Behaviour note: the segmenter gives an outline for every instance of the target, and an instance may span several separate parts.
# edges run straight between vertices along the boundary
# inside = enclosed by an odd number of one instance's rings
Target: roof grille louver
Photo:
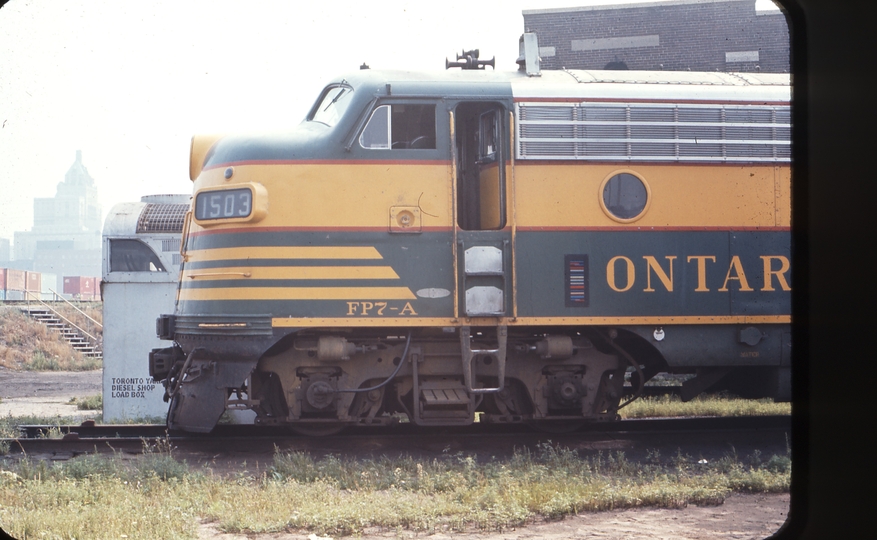
[[[616,103],[517,103],[517,159],[664,161],[775,162],[791,162],[791,131],[789,106]]]
[[[166,204],[148,203],[142,210],[137,223],[137,233],[182,233],[185,215],[189,208],[189,204]]]

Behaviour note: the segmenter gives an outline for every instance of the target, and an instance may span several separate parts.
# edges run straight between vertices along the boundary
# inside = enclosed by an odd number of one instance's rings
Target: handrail
[[[56,291],[50,288],[47,289],[54,294],[58,298],[59,298],[68,304],[74,309],[84,316],[99,327],[102,328],[102,324],[89,316],[85,312],[80,309],[74,304],[69,301]],[[43,301],[40,299],[41,303]]]
[[[65,317],[59,312],[40,298],[38,297],[34,297],[38,302],[43,305],[57,316],[92,340],[97,345],[100,341],[97,337],[93,336]],[[27,299],[34,294],[33,291],[25,291]],[[91,318],[86,315],[91,321]]]

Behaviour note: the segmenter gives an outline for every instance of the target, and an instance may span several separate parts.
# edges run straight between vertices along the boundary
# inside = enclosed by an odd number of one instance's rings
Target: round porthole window
[[[600,200],[602,208],[610,218],[620,222],[629,222],[634,221],[642,216],[648,208],[650,201],[650,191],[647,183],[639,176],[630,171],[617,171],[605,179],[601,186]]]

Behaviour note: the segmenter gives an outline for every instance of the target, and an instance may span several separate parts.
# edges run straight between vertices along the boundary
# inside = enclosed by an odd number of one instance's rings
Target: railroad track
[[[583,450],[619,450],[634,454],[663,447],[663,453],[679,451],[698,453],[761,448],[767,445],[781,451],[788,445],[792,422],[790,416],[756,416],[750,417],[638,419],[589,424],[569,433],[541,433],[526,426],[479,424],[463,427],[427,429],[410,424],[401,424],[380,428],[351,428],[338,435],[323,437],[304,437],[276,427],[229,425],[220,425],[209,435],[167,433],[165,425],[97,425],[90,421],[78,426],[50,426],[36,425],[20,426],[21,438],[5,439],[11,456],[22,454],[41,459],[61,460],[89,453],[142,453],[145,446],[160,441],[191,463],[208,461],[219,456],[245,455],[268,461],[277,449],[284,452],[301,451],[319,455],[332,454],[353,457],[372,455],[405,453],[429,456],[461,452],[487,456],[503,456],[525,447],[533,448],[546,442]],[[45,438],[51,433],[62,438]]]

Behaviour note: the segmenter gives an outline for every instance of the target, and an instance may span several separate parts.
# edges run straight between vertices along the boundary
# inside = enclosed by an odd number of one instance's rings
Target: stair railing
[[[52,294],[53,292],[54,297],[61,300],[70,306],[76,311],[93,323],[98,327],[102,329],[102,324],[91,317],[77,306],[49,287],[48,289]],[[44,303],[41,299],[40,301]]]
[[[25,297],[27,302],[28,310],[30,307],[31,299],[36,300],[37,302],[87,338],[92,346],[97,348],[101,348],[101,340],[70,320],[49,304],[32,291],[25,291]],[[59,298],[71,306],[76,311],[98,327],[102,329],[102,324],[94,319],[55,291],[51,289],[48,290],[54,294],[55,298]]]

